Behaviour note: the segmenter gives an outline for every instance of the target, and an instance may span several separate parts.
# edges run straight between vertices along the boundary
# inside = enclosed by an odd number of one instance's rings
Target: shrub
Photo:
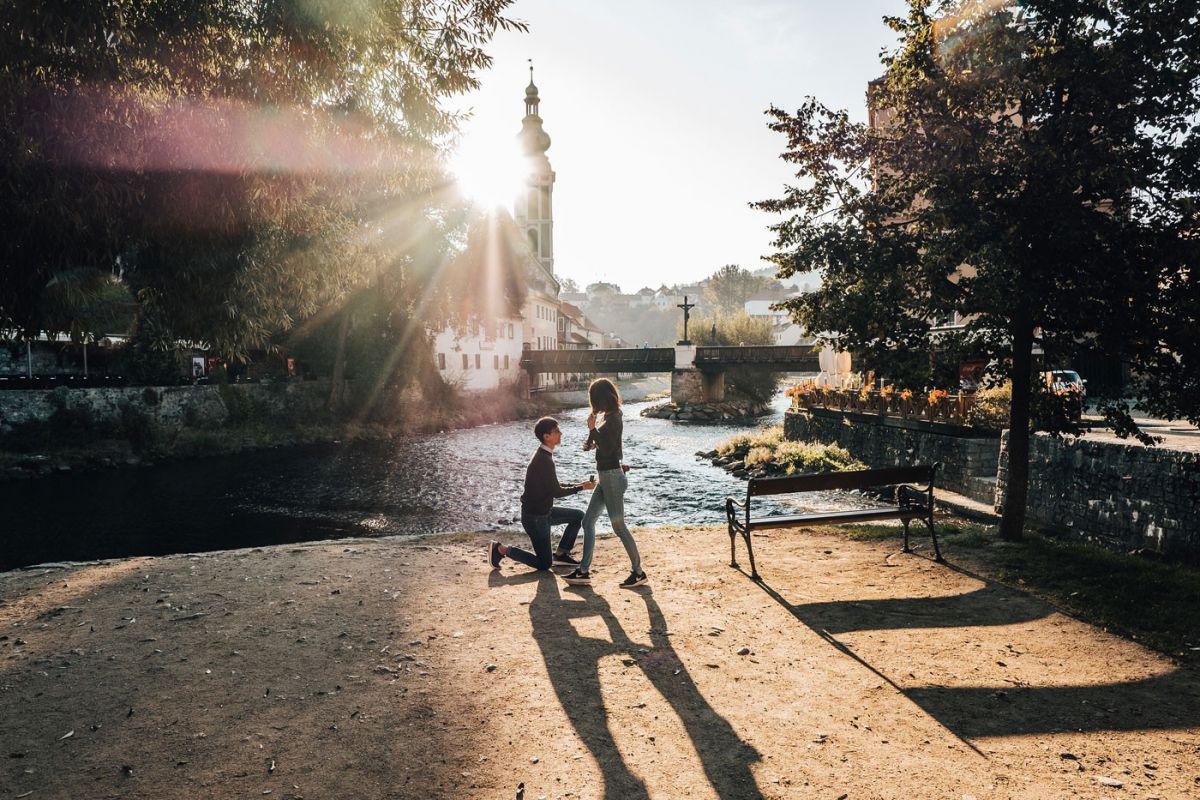
[[[1007,382],[999,386],[979,390],[975,395],[975,401],[967,414],[967,422],[970,426],[994,430],[1002,430],[1009,427],[1011,403],[1011,383]]]
[[[757,446],[751,448],[745,458],[745,466],[750,467],[759,464],[763,464],[773,462],[775,455],[775,450],[771,447]]]
[[[715,448],[720,456],[728,456],[732,455],[736,452],[749,450],[755,434],[747,432],[736,434],[729,438],[718,444]]]
[[[853,458],[847,450],[839,446],[812,442],[784,441],[776,448],[774,460],[777,465],[783,468],[788,475],[824,473],[855,469],[864,469],[865,465]]]

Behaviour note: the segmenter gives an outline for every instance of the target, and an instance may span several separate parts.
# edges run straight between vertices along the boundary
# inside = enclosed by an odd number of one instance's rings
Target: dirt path
[[[413,543],[365,540],[127,561],[0,574],[0,798],[515,798],[581,798],[928,798],[1193,797],[1200,795],[1200,676],[1138,646],[1063,616],[1035,599],[919,556],[897,555],[894,541],[852,542],[836,534],[778,534],[755,544],[765,582],[761,588],[725,563],[728,541],[721,530],[688,528],[637,531],[652,583],[640,591],[619,590],[624,555],[615,539],[600,540],[595,590],[582,592],[511,566],[492,573],[484,562],[484,539],[473,536]]]

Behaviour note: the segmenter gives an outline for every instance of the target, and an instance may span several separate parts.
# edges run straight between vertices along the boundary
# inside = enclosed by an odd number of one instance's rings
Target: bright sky
[[[506,173],[495,165],[509,157],[524,113],[523,98],[531,58],[541,99],[540,114],[553,143],[547,154],[557,175],[554,194],[556,272],[583,285],[598,280],[615,281],[624,291],[699,280],[728,262],[753,270],[767,265],[759,258],[770,252],[770,215],[748,209],[747,202],[779,196],[792,175],[779,157],[785,140],[767,129],[763,111],[772,104],[794,111],[809,94],[864,121],[866,83],[883,72],[877,55],[895,39],[880,17],[905,14],[905,0],[606,0],[517,0],[509,14],[530,23],[529,34],[500,34],[490,47],[495,63],[465,104],[475,115],[465,128],[460,162],[479,172]]]

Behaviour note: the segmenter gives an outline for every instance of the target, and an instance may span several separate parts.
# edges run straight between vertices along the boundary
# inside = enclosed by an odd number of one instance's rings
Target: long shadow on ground
[[[666,699],[685,728],[709,782],[719,797],[731,800],[761,800],[762,796],[749,766],[761,758],[705,700],[672,647],[664,615],[648,587],[635,592],[646,605],[650,628],[649,641],[637,642],[625,632],[605,599],[588,589],[577,592],[579,600],[563,599],[556,576],[542,572],[528,578],[537,581],[537,593],[529,605],[534,638],[541,650],[553,689],[575,730],[596,759],[603,774],[604,798],[615,800],[649,800],[648,788],[629,768],[616,745],[601,690],[598,667],[603,658],[615,655],[633,659],[656,690]],[[598,616],[607,628],[611,641],[578,635],[569,620]]]

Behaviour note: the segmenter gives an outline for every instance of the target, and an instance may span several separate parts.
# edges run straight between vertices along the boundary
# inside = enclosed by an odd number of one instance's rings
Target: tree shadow
[[[537,592],[529,607],[535,641],[541,650],[555,694],[577,732],[601,768],[604,784],[603,797],[615,800],[649,800],[648,788],[629,768],[616,745],[600,685],[599,666],[603,658],[615,655],[630,658],[667,702],[685,728],[710,784],[720,798],[755,800],[762,797],[749,766],[761,757],[706,701],[672,647],[664,614],[647,587],[636,592],[646,605],[650,626],[648,642],[637,642],[626,633],[604,598],[587,588],[577,591],[580,601],[564,601],[555,576],[537,573]],[[587,617],[600,617],[612,641],[579,635],[569,621]]]
[[[764,592],[834,648],[887,682],[971,748],[969,739],[1046,733],[1186,729],[1200,727],[1200,675],[1180,667],[1169,673],[1131,682],[1071,686],[1001,685],[976,687],[903,687],[836,637],[852,631],[951,628],[1021,624],[1046,617],[1058,611],[1044,602],[957,567],[950,568],[985,584],[981,589],[950,597],[850,600],[794,605],[763,580],[755,582]]]

